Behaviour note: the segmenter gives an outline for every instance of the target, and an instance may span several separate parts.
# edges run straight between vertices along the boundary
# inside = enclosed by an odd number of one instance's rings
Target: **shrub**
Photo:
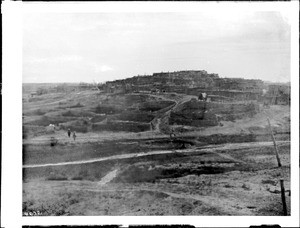
[[[33,102],[40,101],[44,100],[44,98],[38,97],[31,97],[33,98],[29,98],[28,101],[29,102]]]
[[[31,116],[35,115],[36,116],[43,115],[47,112],[45,111],[40,110],[42,109],[35,109],[37,110],[30,111],[25,113],[26,116]]]
[[[63,181],[68,180],[68,178],[62,175],[57,174],[59,175],[57,175],[54,174],[50,175],[50,176],[46,178],[46,180],[51,181]]]
[[[62,116],[75,116],[74,113],[69,110],[70,111],[67,111],[63,113],[62,112]]]
[[[48,93],[47,89],[43,88],[38,88],[37,90],[37,94],[40,95]]]
[[[74,176],[76,177],[72,177],[71,180],[83,180],[83,177],[79,176]]]
[[[79,101],[78,103],[72,106],[69,107],[72,108],[84,107],[84,105],[82,105]]]
[[[50,146],[52,147],[57,145],[58,144],[58,140],[54,137],[51,137],[50,142]]]

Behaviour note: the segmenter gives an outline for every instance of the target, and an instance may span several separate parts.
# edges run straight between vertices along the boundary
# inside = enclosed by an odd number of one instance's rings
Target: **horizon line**
[[[235,79],[254,80],[260,80],[264,82],[277,83],[291,83],[291,80],[285,81],[275,81],[265,80],[261,78],[254,78],[236,77],[231,77],[221,76],[217,73],[210,73],[205,70],[178,70],[176,71],[166,71],[154,72],[151,74],[139,74],[127,77],[121,78],[118,79],[118,78],[110,80],[103,81],[99,82],[95,82],[95,79],[92,80],[92,82],[80,81],[59,82],[23,82],[22,80],[22,84],[29,83],[35,84],[44,83],[50,84],[53,83],[89,83],[96,84],[109,82],[113,82],[119,80],[124,80],[129,79],[135,77],[154,76],[154,74],[167,73],[187,72],[197,72],[203,71],[210,75],[215,74],[216,76],[217,74],[219,78]]]

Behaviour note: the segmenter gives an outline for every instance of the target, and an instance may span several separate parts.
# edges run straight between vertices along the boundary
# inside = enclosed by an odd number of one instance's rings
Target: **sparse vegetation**
[[[271,139],[264,122],[265,115],[261,109],[272,119],[276,141],[290,140],[290,129],[289,106],[271,104],[268,109],[264,108],[258,92],[248,91],[251,86],[259,91],[262,82],[242,80],[240,84],[232,79],[224,79],[204,71],[194,72],[175,72],[173,85],[166,86],[168,76],[162,73],[102,84],[98,86],[101,92],[94,90],[87,84],[37,85],[24,90],[23,107],[23,164],[28,167],[23,167],[23,213],[38,211],[43,215],[226,215],[279,215],[281,211],[271,209],[272,202],[276,202],[278,195],[266,190],[276,185],[279,176],[273,171],[276,164]],[[289,173],[290,145],[286,143],[278,143],[287,191],[290,185]],[[213,98],[210,102],[198,101],[198,94],[204,91]],[[68,129],[77,135],[76,139],[67,136]],[[44,88],[42,94],[30,94],[39,88]],[[189,88],[191,81],[202,88]],[[243,82],[251,83],[249,87],[245,88]],[[49,164],[43,167],[33,167],[40,164]],[[52,167],[52,163],[63,163]],[[136,85],[131,89],[132,83]]]

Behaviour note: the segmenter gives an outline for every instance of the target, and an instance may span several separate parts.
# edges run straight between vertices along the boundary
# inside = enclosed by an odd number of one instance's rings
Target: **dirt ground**
[[[173,125],[176,135],[172,137],[166,132],[160,130],[171,109],[162,107],[163,113],[149,111],[149,115],[157,116],[154,124],[158,125],[152,131],[132,132],[92,131],[87,123],[87,132],[77,132],[76,140],[67,137],[66,129],[57,129],[52,132],[45,131],[45,126],[31,125],[45,114],[48,119],[57,119],[70,123],[70,117],[62,116],[62,111],[70,110],[70,105],[83,106],[80,113],[71,109],[76,120],[85,110],[86,118],[101,117],[93,110],[99,103],[94,99],[106,100],[104,95],[99,96],[94,92],[82,91],[65,98],[61,95],[44,95],[35,101],[25,101],[23,109],[24,114],[23,123],[30,129],[23,141],[23,216],[31,214],[47,216],[52,215],[248,215],[271,216],[283,215],[280,187],[280,179],[284,180],[288,214],[290,214],[290,124],[289,119],[290,111],[288,106],[272,106],[261,111],[252,117],[231,121],[223,121],[220,126],[201,128]],[[135,97],[133,99],[140,99],[144,107],[155,108],[152,100],[173,101],[172,108],[192,97],[181,96],[176,97],[157,95]],[[282,166],[278,168],[273,145],[266,120],[267,116],[271,121],[272,128],[276,139]],[[124,102],[118,97],[110,97],[115,105]],[[59,142],[53,146],[49,145],[51,136]],[[175,131],[180,128],[186,131]]]
[[[251,146],[240,149],[212,148],[193,153],[176,152],[171,154],[153,155],[124,159],[117,159],[112,162],[106,163],[105,161],[82,165],[66,165],[58,168],[52,167],[41,167],[26,169],[26,180],[23,186],[23,211],[39,211],[44,215],[282,215],[282,205],[280,196],[279,179],[284,178],[287,202],[290,206],[290,193],[289,143],[279,144],[281,161],[283,165],[282,169],[276,168],[277,162],[273,153],[272,144],[255,148]],[[77,169],[81,173],[75,174]]]

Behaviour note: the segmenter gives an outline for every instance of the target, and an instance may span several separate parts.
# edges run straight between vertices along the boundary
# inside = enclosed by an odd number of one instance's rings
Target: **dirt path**
[[[118,172],[118,169],[117,169],[115,170],[114,170],[110,172],[105,176],[98,182],[98,185],[104,185],[108,183],[116,177]]]
[[[231,143],[216,145],[212,145],[206,146],[199,148],[195,148],[179,150],[164,150],[145,152],[125,154],[111,156],[87,160],[74,161],[68,162],[53,163],[43,164],[39,164],[23,165],[23,168],[33,168],[44,167],[59,166],[70,165],[85,164],[111,160],[127,159],[129,158],[142,157],[152,155],[170,154],[175,153],[185,153],[208,152],[213,153],[226,158],[235,162],[244,162],[239,160],[234,159],[229,156],[217,153],[218,152],[224,152],[224,150],[241,149],[258,147],[269,146],[273,146],[273,142],[249,142],[245,143]],[[290,144],[290,141],[277,141],[277,146]]]
[[[162,127],[162,125],[168,125],[167,123],[169,119],[171,111],[175,110],[178,106],[185,102],[189,101],[192,98],[194,98],[194,96],[186,96],[179,101],[175,100],[170,100],[175,102],[175,104],[173,104],[166,108],[167,110],[167,111],[159,115],[150,122],[154,125],[154,130],[157,131],[162,132],[166,134],[170,133],[168,132],[163,132]]]

